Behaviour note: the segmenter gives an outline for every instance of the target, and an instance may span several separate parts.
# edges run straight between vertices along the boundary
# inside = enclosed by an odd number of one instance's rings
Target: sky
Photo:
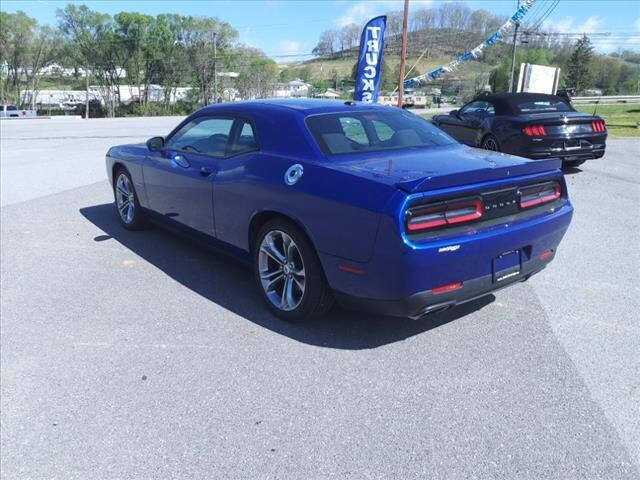
[[[85,4],[95,10],[112,15],[122,11],[136,11],[147,14],[174,13],[185,15],[214,16],[230,23],[239,33],[239,39],[242,43],[262,49],[266,54],[279,62],[306,58],[316,44],[321,31],[331,28],[337,28],[352,22],[360,24],[368,19],[391,10],[402,10],[402,0],[355,1],[337,0],[308,1],[280,0],[250,1],[246,0],[226,1],[145,0],[141,1],[91,1],[75,2],[51,0],[1,0],[0,10],[12,13],[20,10],[44,24],[56,25],[56,10],[70,3]],[[597,50],[603,53],[611,52],[620,48],[640,50],[640,1],[612,0],[561,0],[545,21],[545,25],[564,32],[608,33],[612,35],[593,35],[591,39]],[[512,15],[516,9],[516,0],[486,1],[469,0],[465,2],[472,10],[482,8],[501,15]],[[554,2],[550,0],[537,0],[528,16],[532,19],[541,17]],[[410,9],[437,7],[440,0],[410,0]]]

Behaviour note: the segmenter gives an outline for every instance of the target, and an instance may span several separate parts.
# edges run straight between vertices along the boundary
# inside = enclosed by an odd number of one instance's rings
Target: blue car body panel
[[[266,214],[280,214],[297,223],[308,235],[318,254],[329,284],[336,293],[367,299],[397,300],[453,282],[462,282],[491,274],[493,258],[506,251],[520,249],[523,263],[546,251],[556,249],[570,222],[573,209],[566,195],[566,187],[558,160],[532,161],[504,154],[478,150],[458,144],[413,149],[331,156],[323,155],[305,124],[307,116],[323,113],[346,111],[383,110],[389,107],[313,100],[240,102],[206,107],[188,117],[181,125],[195,117],[220,114],[240,116],[251,120],[258,138],[259,150],[225,158],[182,152],[189,160],[189,170],[177,164],[171,151],[150,152],[145,145],[126,145],[111,148],[107,155],[107,170],[111,183],[115,167],[125,167],[132,176],[141,205],[161,221],[225,247],[245,260],[250,258],[252,222],[259,221]],[[529,217],[455,233],[444,231],[438,237],[423,241],[411,241],[404,232],[403,218],[405,207],[414,200],[464,195],[468,192],[553,179],[562,185],[563,204]],[[290,186],[284,182],[285,171],[294,164],[301,164],[305,172],[299,182]],[[362,274],[345,271],[341,266],[351,267]]]

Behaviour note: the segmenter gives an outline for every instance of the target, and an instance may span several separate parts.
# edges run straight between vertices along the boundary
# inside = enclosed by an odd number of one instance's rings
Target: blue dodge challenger
[[[253,266],[257,287],[270,309],[284,320],[300,321],[325,314],[336,299],[343,306],[389,315],[416,318],[468,301],[530,277],[551,262],[572,218],[572,209],[558,159],[532,161],[510,155],[464,146],[425,120],[401,109],[351,102],[308,100],[263,100],[209,106],[190,115],[167,136],[150,138],[145,144],[112,147],[105,158],[120,221],[125,228],[135,230],[154,222],[247,261]]]

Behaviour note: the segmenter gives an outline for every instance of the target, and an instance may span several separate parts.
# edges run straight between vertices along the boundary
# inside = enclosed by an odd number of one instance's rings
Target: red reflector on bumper
[[[553,249],[550,249],[538,255],[539,260],[543,260],[547,258],[553,253]]]
[[[341,264],[337,266],[339,270],[344,272],[351,273],[357,275],[362,275],[366,272],[357,268],[346,265]]]
[[[442,293],[460,288],[462,286],[462,282],[458,282],[452,284],[441,286],[433,289],[430,291],[434,294]]]

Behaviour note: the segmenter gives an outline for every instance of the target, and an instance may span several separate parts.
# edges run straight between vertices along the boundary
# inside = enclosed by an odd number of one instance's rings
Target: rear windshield
[[[9,111],[9,110],[13,111],[17,110],[17,107],[14,105],[7,105],[6,110]]]
[[[518,103],[517,107],[521,112],[526,113],[559,112],[566,112],[573,111],[571,107],[564,101],[560,99],[556,100],[548,100],[534,101]]]
[[[318,145],[325,155],[333,155],[364,152],[370,152],[397,149],[417,148],[455,143],[456,141],[427,121],[411,113],[399,109],[395,110],[356,112],[348,112],[314,115],[307,118],[306,123]]]

